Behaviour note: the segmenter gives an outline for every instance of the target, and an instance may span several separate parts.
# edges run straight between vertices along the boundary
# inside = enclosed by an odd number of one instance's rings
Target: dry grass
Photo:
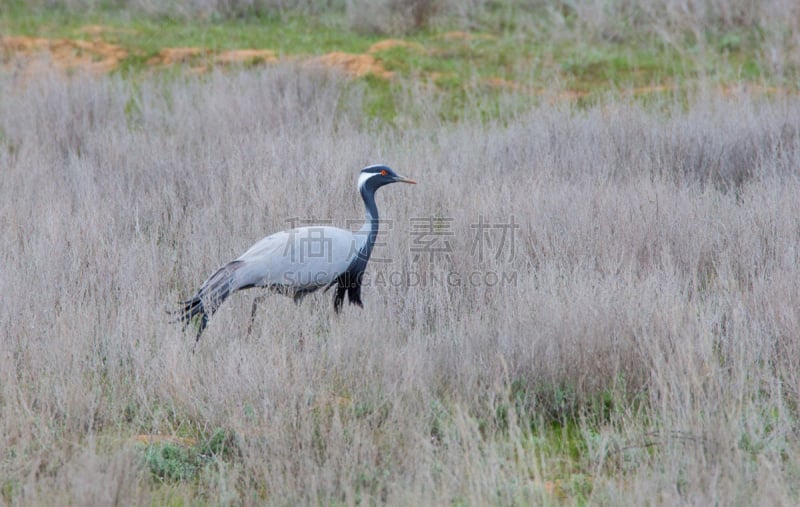
[[[629,504],[797,504],[798,449],[800,232],[800,100],[698,97],[687,109],[678,104],[647,108],[627,103],[580,111],[565,103],[521,113],[504,124],[438,125],[434,119],[403,131],[362,123],[358,93],[330,75],[279,66],[262,71],[130,84],[113,77],[40,80],[20,89],[0,82],[0,213],[0,498],[11,504],[75,503],[344,504],[497,505],[554,503]],[[263,307],[252,338],[245,333],[252,292],[236,296],[217,314],[194,356],[190,340],[163,313],[215,268],[267,233],[287,227],[289,219],[329,219],[341,226],[363,214],[354,189],[358,168],[383,161],[421,182],[415,187],[381,189],[378,198],[385,225],[373,261],[363,311],[349,306],[337,319],[328,295],[313,295],[297,308],[287,298],[271,297]],[[229,435],[227,450],[199,451],[198,472],[189,479],[153,479],[143,456],[141,434],[205,439],[219,428]],[[472,249],[477,223],[509,224],[512,216],[519,228],[498,259],[499,227],[482,260]],[[419,256],[418,218],[437,217],[453,252]],[[427,277],[427,284],[391,283],[390,273]],[[488,272],[507,279],[492,285]]]

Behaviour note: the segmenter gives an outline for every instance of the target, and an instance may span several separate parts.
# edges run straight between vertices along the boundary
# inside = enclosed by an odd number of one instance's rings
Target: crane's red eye
[[[388,174],[386,170],[383,170],[379,173],[383,176],[386,176]]]

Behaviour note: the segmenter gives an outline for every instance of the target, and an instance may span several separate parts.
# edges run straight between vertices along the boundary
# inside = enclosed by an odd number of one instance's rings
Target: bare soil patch
[[[147,64],[152,66],[161,65],[172,65],[189,63],[201,56],[209,54],[209,51],[198,47],[179,47],[177,48],[164,48],[155,56],[147,60]]]
[[[214,59],[215,63],[222,64],[249,64],[272,63],[277,62],[278,58],[275,51],[264,49],[242,49],[234,50],[224,51],[216,55]]]
[[[108,43],[98,38],[93,40],[67,39],[51,39],[20,36],[8,36],[0,38],[0,54],[2,54],[2,63],[5,68],[14,68],[28,74],[44,67],[51,67],[61,71],[80,69],[97,74],[109,72],[118,66],[120,61],[128,56],[128,52],[120,46]]]
[[[332,52],[321,56],[312,58],[310,63],[323,65],[329,67],[338,68],[355,77],[360,77],[371,74],[384,79],[390,79],[394,74],[386,69],[376,58],[369,54],[355,54],[340,52]]]
[[[106,73],[115,69],[130,54],[125,48],[104,41],[100,36],[116,29],[99,25],[87,25],[80,32],[94,36],[93,40],[71,39],[67,38],[53,39],[22,36],[9,36],[0,38],[0,63],[4,69],[18,72],[27,78],[43,71],[55,69],[67,73],[78,70],[98,74]],[[258,65],[278,62],[279,58],[275,50],[246,48],[216,52],[203,47],[172,47],[163,49],[145,62],[150,66],[190,65],[195,72],[203,72],[216,65]],[[354,54],[342,52],[333,52],[320,56],[303,57],[306,62],[337,68],[354,77],[360,77],[371,74],[384,79],[392,78],[392,72],[386,70],[372,54],[398,46],[423,50],[421,45],[396,39],[388,39],[372,45],[365,54]]]
[[[425,50],[424,46],[418,43],[411,42],[400,39],[386,39],[375,43],[367,50],[367,54],[372,54],[398,47],[401,47],[413,50],[422,54]]]

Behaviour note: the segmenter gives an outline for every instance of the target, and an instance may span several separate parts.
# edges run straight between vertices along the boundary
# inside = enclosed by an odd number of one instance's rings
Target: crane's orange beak
[[[393,181],[398,182],[400,182],[412,184],[416,184],[418,183],[414,180],[403,177],[398,177]]]

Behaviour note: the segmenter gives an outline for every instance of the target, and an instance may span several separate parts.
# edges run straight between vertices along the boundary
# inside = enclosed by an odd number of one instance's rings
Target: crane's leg
[[[251,311],[251,315],[250,320],[248,326],[247,335],[250,336],[252,332],[253,325],[255,318],[257,310],[257,306],[266,299],[266,295],[261,295],[254,298]]]
[[[202,313],[197,326],[197,332],[194,344],[192,348],[192,353],[194,353],[197,345],[202,334],[208,323],[208,313]]]

